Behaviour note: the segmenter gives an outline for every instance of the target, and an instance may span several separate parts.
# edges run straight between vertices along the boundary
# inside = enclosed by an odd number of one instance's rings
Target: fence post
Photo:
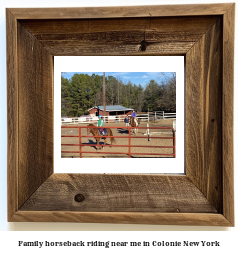
[[[163,121],[164,119],[164,110],[163,112]]]
[[[149,124],[147,122],[147,131],[148,137],[148,141],[150,141],[150,135],[149,128]]]
[[[82,152],[81,139],[81,127],[79,127],[79,153],[81,159],[82,157]]]

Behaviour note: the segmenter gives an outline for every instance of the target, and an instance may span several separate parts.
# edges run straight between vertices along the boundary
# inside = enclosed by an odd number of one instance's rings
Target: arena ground
[[[155,148],[150,146],[173,146],[173,139],[156,139],[153,137],[173,137],[173,133],[171,129],[154,129],[150,130],[150,139],[148,139],[147,128],[143,129],[139,129],[137,135],[131,135],[134,137],[145,137],[143,138],[131,138],[131,145],[146,146],[150,147],[135,147],[131,148],[131,158],[149,158],[162,157],[164,158],[173,157],[166,154],[173,154],[173,148]],[[82,128],[82,136],[90,136],[88,137],[82,137],[81,144],[90,144],[94,146],[83,146],[81,151],[95,152],[93,153],[82,153],[82,158],[128,158],[128,154],[105,154],[108,152],[127,153],[129,148],[127,147],[115,147],[107,146],[102,150],[101,148],[100,150],[96,148],[96,141],[92,134],[87,135],[87,128]],[[119,127],[117,128],[112,128],[113,136],[120,136],[126,138],[115,138],[116,142],[113,144],[118,145],[128,145],[129,139],[127,138],[129,133],[127,128],[125,127],[125,123],[105,123],[103,127]],[[61,137],[61,151],[77,151],[77,153],[66,153],[62,152],[61,155],[62,158],[79,158],[79,146],[65,146],[62,144],[79,144],[79,137]],[[176,121],[171,119],[165,120],[158,120],[154,122],[149,122],[149,127],[173,127],[173,121]],[[61,128],[61,135],[78,136],[78,128]],[[78,125],[62,125],[64,126],[80,127],[85,127],[89,124],[82,124]],[[144,153],[163,154],[167,155],[152,155],[132,154],[135,153]],[[142,122],[138,127],[147,127],[147,122]],[[108,137],[106,144],[110,145],[111,143]],[[100,144],[105,143],[101,138]]]

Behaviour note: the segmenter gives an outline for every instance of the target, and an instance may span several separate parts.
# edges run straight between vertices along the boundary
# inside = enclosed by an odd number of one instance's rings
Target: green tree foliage
[[[126,83],[122,82],[119,77],[109,76],[105,78],[106,96],[106,105],[121,105],[125,107],[132,108],[139,112],[156,111],[163,110],[167,112],[172,112],[176,111],[176,77],[175,73],[169,76],[165,73],[161,73],[163,78],[161,83],[159,85],[154,79],[151,79],[144,89],[141,85],[135,85],[130,81]],[[88,109],[94,106],[103,105],[103,77],[98,75],[93,74],[90,76],[87,74],[74,74],[70,80],[61,77],[61,116],[70,116],[77,117],[89,113]]]
[[[103,103],[103,93],[102,89],[103,83],[103,77],[98,75],[92,74],[92,77],[95,83],[95,89],[96,93],[95,96],[95,100],[94,105],[102,105]]]
[[[105,78],[106,95],[106,104],[111,105],[115,105],[116,101],[116,97],[117,87],[118,83],[117,85],[117,80],[116,78],[112,76],[109,76]]]
[[[61,78],[61,116],[67,116],[71,115],[72,104],[71,89],[71,84],[69,80],[62,77]]]
[[[144,93],[144,109],[147,110],[151,111],[155,111],[159,110],[159,100],[161,96],[161,88],[155,80],[150,80],[149,84],[147,85],[145,90]]]
[[[138,112],[141,112],[143,107],[144,95],[144,90],[142,86],[140,84],[137,86],[134,84],[132,87],[132,91],[131,95],[133,104],[133,108]]]
[[[101,86],[100,82],[101,78],[97,75],[93,76],[89,76],[88,74],[74,74],[70,81],[66,79],[62,78],[61,81],[62,85],[61,89],[62,109],[61,108],[62,115],[72,116],[76,117],[81,115],[88,114],[88,110],[95,102],[97,94],[100,92]]]
[[[71,80],[73,101],[72,106],[73,114],[74,116],[78,116],[83,115],[94,102],[95,87],[95,83],[92,77],[86,74],[74,74],[74,75]]]

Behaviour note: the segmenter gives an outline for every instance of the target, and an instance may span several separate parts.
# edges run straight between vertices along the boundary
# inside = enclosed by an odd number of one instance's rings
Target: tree
[[[88,108],[89,108],[94,104],[95,98],[96,89],[95,84],[93,77],[92,77],[87,74],[74,74],[71,80],[72,88],[72,98],[73,96],[72,105],[72,109],[74,116],[79,116],[88,113]]]
[[[108,78],[107,76],[105,80],[106,90],[106,100],[107,104],[114,105],[116,101],[116,94],[117,86],[117,82],[116,78],[112,76],[108,76]]]
[[[162,95],[160,100],[159,105],[160,110],[172,112],[175,112],[176,110],[176,73],[169,73],[169,75],[166,73],[161,73],[164,79],[164,81],[162,81],[161,90],[162,88]]]
[[[65,78],[61,77],[61,115],[64,116],[69,116],[71,114],[72,106],[71,88],[71,84],[69,80]]]
[[[141,112],[143,107],[144,95],[144,91],[143,87],[139,84],[139,86],[134,85],[133,87],[134,103],[133,108],[134,106],[135,110]]]
[[[103,94],[102,90],[103,84],[103,76],[99,76],[99,75],[92,74],[92,78],[94,79],[95,85],[95,98],[94,105],[102,105],[103,103]]]
[[[155,111],[159,110],[168,111],[176,111],[176,73],[160,73],[162,80],[159,85],[154,79],[150,80],[145,89],[140,85],[136,85],[129,81],[126,83],[121,80],[120,77],[108,76],[105,81],[106,83],[106,103],[112,105],[118,104],[128,108],[133,108],[137,111],[148,111]],[[94,106],[103,105],[103,95],[102,91],[103,83],[103,76],[93,74],[90,76],[87,74],[74,74],[70,80],[61,77],[61,97],[62,103],[61,112],[62,116],[80,116],[84,114],[88,114],[88,109]]]
[[[159,107],[159,99],[161,95],[161,89],[156,81],[152,79],[151,81],[150,79],[149,85],[148,83],[144,92],[144,105],[143,110],[146,111],[149,109],[149,111],[157,111]]]

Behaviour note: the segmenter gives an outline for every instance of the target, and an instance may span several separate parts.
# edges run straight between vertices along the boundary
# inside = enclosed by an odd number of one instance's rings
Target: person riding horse
[[[97,125],[99,127],[103,127],[103,122],[102,115],[97,116],[99,117],[99,119]],[[101,131],[102,135],[104,135],[103,128],[100,128],[100,133]]]
[[[138,124],[136,117],[136,113],[133,109],[132,115],[131,113],[131,117],[133,117],[135,122],[136,122],[137,126]]]

